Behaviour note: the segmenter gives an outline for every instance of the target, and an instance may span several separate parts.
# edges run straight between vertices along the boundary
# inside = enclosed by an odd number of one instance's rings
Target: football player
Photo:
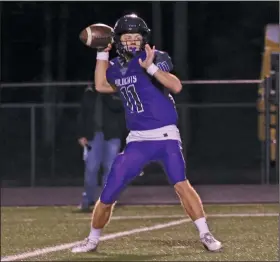
[[[153,160],[162,164],[164,170],[170,182],[174,187],[184,209],[197,227],[202,244],[210,251],[219,251],[222,246],[220,241],[216,240],[209,230],[200,198],[186,177],[186,168],[182,151],[180,134],[177,125],[177,114],[174,102],[169,92],[176,94],[180,92],[182,88],[180,80],[171,72],[173,68],[172,61],[166,52],[159,51],[148,45],[150,30],[144,20],[134,14],[121,17],[116,23],[114,29],[114,43],[119,56],[109,61],[110,44],[105,50],[97,52],[97,59],[95,71],[95,89],[101,93],[120,92],[126,113],[126,124],[130,132],[127,138],[127,145],[123,152],[116,157],[99,200],[95,206],[92,217],[91,228],[89,235],[86,239],[72,249],[74,253],[94,251],[97,247],[102,230],[109,221],[115,203],[123,190],[141,171],[143,167]]]

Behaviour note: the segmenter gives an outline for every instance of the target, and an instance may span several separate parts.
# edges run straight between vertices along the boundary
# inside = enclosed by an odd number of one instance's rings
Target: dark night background
[[[51,35],[50,43],[51,51],[49,55],[51,71],[47,78],[52,81],[85,81],[92,79],[91,73],[95,65],[95,50],[85,47],[79,40],[79,32],[90,24],[100,22],[113,26],[119,17],[131,12],[135,12],[144,19],[152,30],[152,2],[77,2],[2,2],[1,45],[1,82],[36,82],[46,80],[45,70],[44,49],[46,45],[46,11],[50,15],[49,28]],[[187,14],[187,50],[185,59],[187,64],[185,76],[179,75],[182,80],[193,79],[259,79],[260,77],[265,28],[268,23],[279,23],[279,2],[189,2]],[[243,108],[192,109],[188,111],[190,121],[187,127],[189,134],[188,150],[189,176],[194,183],[260,183],[260,145],[257,139],[257,111],[255,107]],[[76,144],[75,129],[75,119],[78,108],[64,110],[56,124],[55,141],[48,145],[42,142],[42,109],[36,109],[36,175],[39,179],[51,178],[53,184],[59,184],[60,178],[82,179],[82,163],[79,149]],[[1,170],[7,180],[20,180],[28,184],[30,168],[30,109],[3,108],[1,115],[1,156],[5,155]],[[195,103],[199,105],[212,102],[242,102],[255,103],[257,98],[257,85],[212,85],[210,86],[186,86],[188,95],[183,94],[176,99],[181,103]],[[42,87],[30,88],[5,88],[1,90],[0,103],[43,103],[44,92]],[[174,56],[174,10],[175,2],[161,2],[162,21],[158,21],[162,26],[163,50]],[[84,87],[56,87],[55,101],[67,103],[76,103],[80,101]],[[66,31],[65,63],[61,72],[59,38],[64,19]],[[160,174],[150,183],[166,183],[165,178]],[[68,10],[62,16],[62,10]],[[19,179],[19,171],[22,177]]]

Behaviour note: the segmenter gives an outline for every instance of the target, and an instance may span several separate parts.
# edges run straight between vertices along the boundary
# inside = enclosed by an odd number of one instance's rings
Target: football
[[[113,43],[113,34],[114,30],[110,26],[100,23],[96,23],[98,24],[93,24],[87,27],[83,30],[81,32],[79,36],[80,40],[87,46],[93,48],[104,48],[108,46],[108,44]]]

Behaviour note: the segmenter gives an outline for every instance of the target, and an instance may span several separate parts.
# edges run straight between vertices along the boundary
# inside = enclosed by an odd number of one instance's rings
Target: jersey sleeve
[[[158,66],[160,70],[167,72],[169,72],[173,71],[173,64],[171,59],[167,52],[157,51],[156,52],[154,64],[155,62],[156,66]]]
[[[113,59],[109,61],[109,66],[106,71],[106,77],[107,81],[111,86],[115,91],[116,89],[116,85],[115,87],[114,81],[113,79],[111,70],[110,70],[111,68],[115,63],[114,59]]]

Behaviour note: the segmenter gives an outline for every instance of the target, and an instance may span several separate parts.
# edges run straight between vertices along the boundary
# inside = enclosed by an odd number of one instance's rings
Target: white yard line
[[[157,224],[153,226],[147,227],[143,227],[131,230],[110,234],[104,236],[99,239],[102,241],[104,241],[134,234],[143,232],[147,232],[174,226],[181,224],[192,221],[187,218],[173,221],[166,223]],[[14,261],[34,257],[50,253],[64,250],[68,249],[81,242],[79,241],[75,242],[69,243],[35,250],[31,252],[20,253],[20,254],[8,256],[1,258],[1,261]],[[236,214],[232,213],[233,214],[209,214],[208,217],[266,217],[279,216],[279,213],[240,213]],[[167,218],[172,216],[166,216],[162,215],[160,216],[134,216],[114,217],[121,219],[128,219],[132,217],[136,219],[155,218]],[[175,217],[181,217],[180,215]]]
[[[104,241],[121,237],[143,232],[151,231],[178,225],[192,221],[189,219],[180,219],[182,220],[178,220],[166,223],[157,224],[153,226],[148,227],[144,227],[126,231],[110,234],[104,236],[99,239],[102,241]],[[53,252],[69,249],[75,245],[81,242],[82,241],[76,241],[78,242],[73,242],[71,243],[54,246],[41,249],[38,249],[31,252],[21,253],[22,254],[13,255],[1,258],[1,261],[14,261],[22,259],[24,259],[41,255]]]
[[[113,216],[112,215],[111,220],[130,220],[149,219],[153,219],[170,218],[184,218],[187,216],[183,215],[148,215],[144,216],[138,215],[136,216]],[[88,216],[76,217],[75,218],[71,217],[65,217],[65,220],[69,219],[72,220],[91,220],[91,215]],[[33,222],[38,220],[39,219],[27,218],[26,219],[18,220],[18,222]],[[55,219],[54,217],[53,219]]]
[[[140,216],[142,215],[138,215],[136,216],[112,216],[111,220],[121,220],[128,219],[126,220],[133,219],[131,220],[136,219],[153,219],[170,218],[184,218],[187,216],[183,215],[148,215]]]
[[[208,214],[207,217],[212,217],[216,218],[223,217],[272,217],[277,216],[275,217],[279,216],[279,213],[229,213],[227,214]]]
[[[113,220],[130,220],[149,219],[155,219],[174,218],[184,218],[185,216],[186,215],[181,215],[177,214],[179,215],[149,215],[143,216],[139,215],[135,216],[114,216],[110,219]],[[258,217],[258,216],[262,217],[269,216],[277,216],[280,214],[274,213],[247,213],[247,217],[249,217],[251,215],[254,217]],[[227,217],[230,215],[236,217],[241,216],[242,218],[243,214],[229,213],[227,214],[208,214],[207,217]],[[91,220],[91,216],[87,216],[89,217],[76,217],[73,219],[73,217],[69,217],[70,220],[86,220],[90,221]],[[18,220],[21,222],[33,222],[37,220],[38,219],[27,218],[26,219]],[[67,216],[67,218],[64,219],[67,220],[68,218]]]

